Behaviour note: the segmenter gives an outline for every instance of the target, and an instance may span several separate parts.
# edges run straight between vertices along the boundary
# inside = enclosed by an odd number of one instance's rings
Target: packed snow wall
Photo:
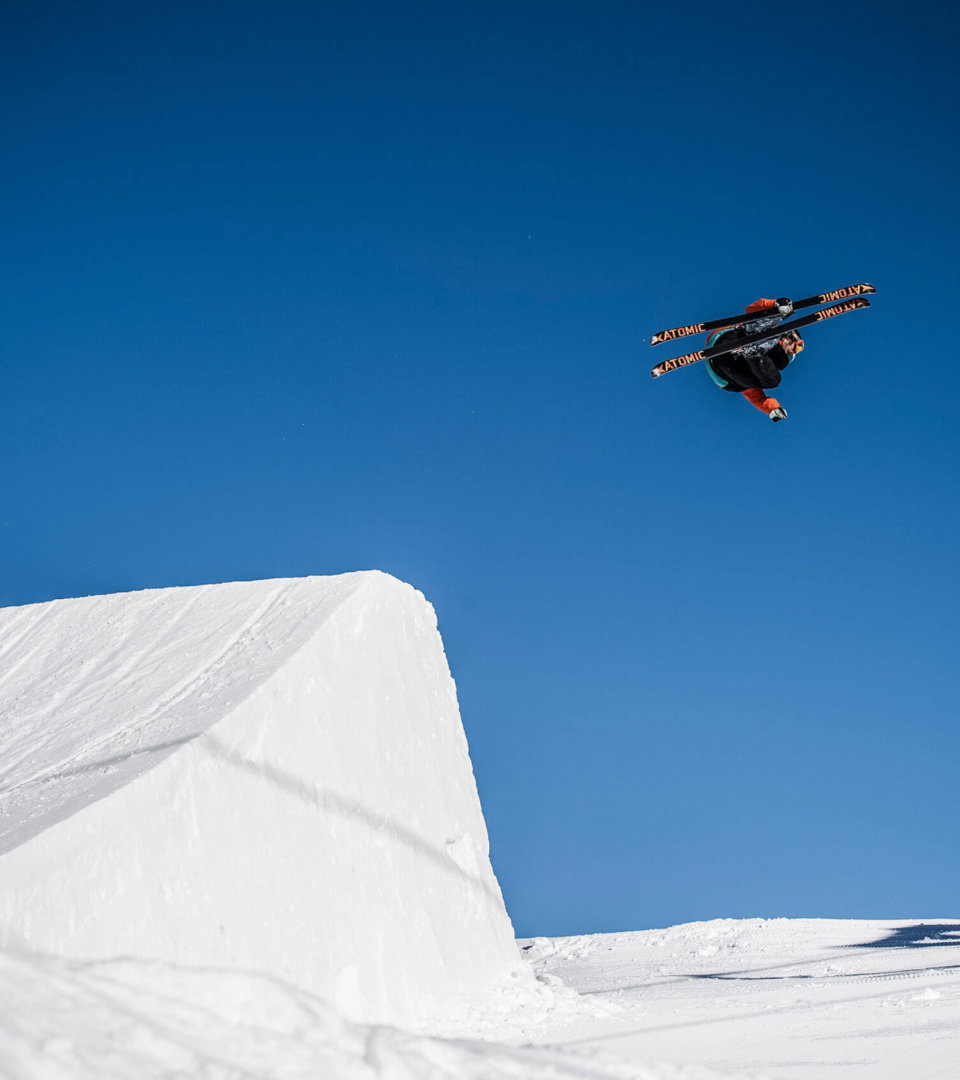
[[[385,574],[373,573],[179,588],[60,601],[0,610],[0,946],[86,959],[125,955],[270,973],[320,992],[353,1019],[405,1024],[477,999],[520,967],[511,927],[489,859],[486,832],[452,682],[432,608],[418,592]]]

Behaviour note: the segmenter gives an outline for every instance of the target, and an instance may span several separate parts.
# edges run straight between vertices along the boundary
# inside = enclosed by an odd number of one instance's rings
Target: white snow
[[[452,682],[431,606],[415,590],[381,573],[256,582],[67,600],[0,611],[0,1076],[5,1080],[240,1080],[710,1080],[721,1076],[778,1080],[953,1080],[960,1072],[960,921],[719,920],[647,931],[515,942],[488,855],[487,837]]]
[[[328,998],[354,1020],[413,1023],[481,996],[522,967],[488,854],[488,842],[450,673],[431,606],[414,589],[378,572],[335,577],[252,582],[59,601],[0,611],[0,892],[0,947],[89,959],[127,955],[183,964],[247,969],[280,977]]]
[[[346,1020],[322,1000],[301,989],[261,975],[241,972],[211,972],[129,960],[95,963],[0,954],[0,1076],[22,1080],[235,1080],[524,1080],[710,1080],[718,1074],[708,1070],[645,1067],[545,1049],[518,1048],[465,1039],[438,1039],[381,1026],[360,1025]]]
[[[621,1011],[604,1019],[544,1019],[535,1032],[514,1030],[512,1037],[550,1044],[557,1048],[644,1060],[666,1059],[704,1065],[738,1077],[763,1075],[773,1080],[949,1080],[960,1077],[960,922],[945,919],[886,921],[800,919],[725,919],[658,930],[522,942],[524,952],[537,970],[557,977],[592,1000],[619,1005]]]

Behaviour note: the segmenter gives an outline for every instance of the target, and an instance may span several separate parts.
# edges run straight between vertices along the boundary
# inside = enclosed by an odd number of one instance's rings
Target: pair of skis
[[[877,292],[874,286],[864,282],[841,289],[791,302],[791,311],[842,300],[814,313],[768,329],[742,336],[729,345],[722,343],[662,362],[651,369],[651,376],[655,378],[669,371],[752,344],[777,338],[793,330],[832,318],[843,313],[870,306],[870,302],[863,295]],[[743,324],[770,316],[761,311],[752,315],[743,314],[666,330],[654,335],[650,340],[651,345],[697,333]],[[772,309],[771,315],[778,309]]]

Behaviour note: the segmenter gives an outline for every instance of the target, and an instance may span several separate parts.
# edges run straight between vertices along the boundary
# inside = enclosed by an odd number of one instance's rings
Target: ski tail
[[[744,312],[730,317],[692,324],[663,331],[653,335],[650,339],[651,346],[695,334],[738,324],[748,320]],[[859,296],[876,294],[876,287],[868,283],[859,283],[844,288],[823,293],[792,302],[793,311]]]
[[[706,359],[706,350],[699,350],[672,359],[663,361],[652,368],[650,373],[653,378],[657,378],[667,372]]]
[[[721,343],[662,362],[651,369],[651,377],[656,378],[669,371],[718,355],[735,351],[746,346],[780,337],[789,332],[819,322],[825,321],[838,315],[870,306],[870,301],[860,295],[808,315],[760,332],[739,337],[731,348]]]

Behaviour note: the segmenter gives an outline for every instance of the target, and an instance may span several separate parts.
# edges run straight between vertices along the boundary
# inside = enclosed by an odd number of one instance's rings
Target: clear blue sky
[[[957,916],[957,802],[958,268],[958,13],[955,5],[281,2],[57,5],[13,0],[0,17],[4,136],[0,380],[0,604],[171,585],[381,568],[418,586],[436,606],[460,696],[499,876],[519,934],[635,929],[715,916]],[[672,348],[645,344],[653,330],[734,311],[757,296],[803,295],[864,280],[879,287],[873,308],[813,329],[780,394],[791,416],[776,426],[693,367],[652,382],[647,371]]]

